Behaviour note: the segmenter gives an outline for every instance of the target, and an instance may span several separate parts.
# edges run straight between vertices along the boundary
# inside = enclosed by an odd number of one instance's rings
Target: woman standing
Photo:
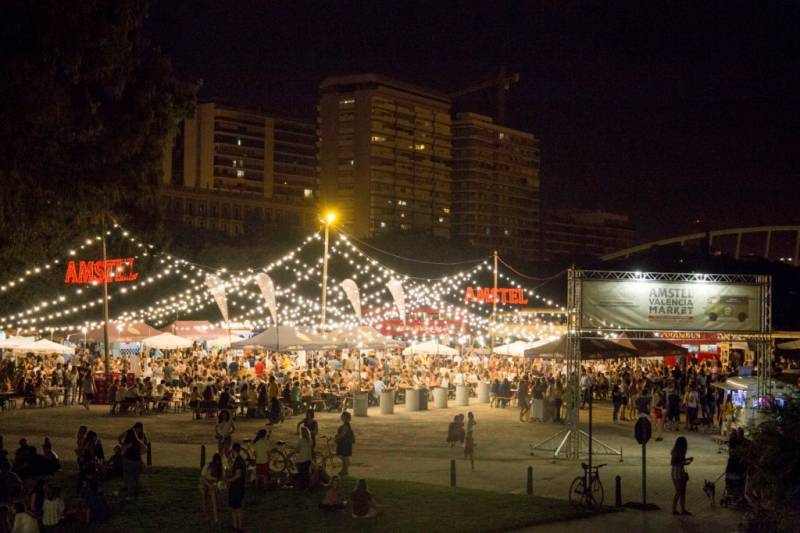
[[[95,382],[92,374],[91,369],[86,371],[83,380],[83,384],[82,388],[83,394],[83,404],[86,410],[89,410],[89,405],[92,403],[96,389]]]
[[[246,463],[241,454],[241,448],[239,442],[233,444],[233,451],[235,458],[232,467],[232,476],[229,481],[229,495],[228,503],[232,516],[232,528],[235,533],[243,531],[243,503],[245,494],[245,490],[247,471]]]
[[[223,476],[223,468],[221,454],[215,453],[210,463],[206,464],[201,471],[200,487],[201,495],[203,502],[203,510],[207,520],[210,519],[215,526],[219,523],[218,512],[218,502],[217,491]]]
[[[218,442],[218,452],[222,454],[223,452],[223,443],[226,438],[231,439],[233,434],[235,431],[235,426],[231,418],[230,412],[226,410],[222,410],[218,416],[218,421],[214,431]]]
[[[341,416],[342,425],[338,429],[335,437],[336,445],[336,453],[342,458],[343,466],[341,476],[347,476],[353,447],[355,443],[355,437],[350,425],[351,417],[350,412],[344,412]]]
[[[688,446],[686,438],[680,435],[676,440],[673,448],[671,452],[671,476],[675,490],[675,494],[673,498],[672,513],[678,516],[677,505],[680,501],[682,515],[692,515],[686,508],[685,504],[686,492],[686,486],[689,478],[688,474],[685,470],[685,466],[693,462],[693,457],[686,457]]]

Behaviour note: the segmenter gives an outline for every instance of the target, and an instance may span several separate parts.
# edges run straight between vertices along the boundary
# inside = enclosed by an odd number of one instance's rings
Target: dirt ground
[[[377,408],[370,408],[368,417],[357,417],[351,422],[357,438],[351,469],[351,476],[449,484],[449,459],[457,459],[457,485],[466,487],[512,493],[525,492],[527,466],[534,467],[534,494],[567,499],[570,482],[582,472],[577,461],[553,460],[552,455],[542,451],[531,456],[530,444],[540,442],[564,428],[556,423],[521,423],[516,408],[490,408],[486,403],[457,408],[451,400],[449,408],[407,413],[403,406],[396,406],[394,415],[380,415]],[[154,465],[199,466],[199,445],[206,444],[212,450],[214,427],[212,420],[193,420],[190,413],[150,415],[140,418],[108,415],[108,407],[94,406],[88,413],[80,406],[38,409],[18,409],[0,414],[0,432],[5,438],[5,447],[13,451],[19,438],[25,436],[38,448],[45,436],[49,436],[58,452],[65,458],[71,458],[77,426],[84,424],[97,431],[109,452],[117,435],[140,419],[153,444]],[[691,477],[688,487],[687,507],[695,513],[695,517],[674,517],[670,514],[673,491],[669,468],[669,452],[677,434],[666,433],[662,442],[651,440],[647,447],[647,501],[658,504],[662,510],[652,513],[628,512],[608,518],[608,530],[617,529],[616,520],[642,531],[735,531],[743,517],[739,513],[711,506],[702,490],[703,480],[715,480],[723,473],[727,456],[719,453],[707,434],[684,432],[689,442],[689,455],[696,459],[687,469]],[[613,456],[595,456],[595,463],[608,463],[601,471],[606,504],[614,504],[614,477],[621,476],[623,502],[641,500],[642,465],[641,448],[633,437],[633,422],[611,423],[610,404],[599,401],[594,410],[594,433],[596,438],[623,452],[623,460]],[[445,441],[448,423],[455,414],[474,412],[478,424],[475,431],[476,451],[475,471],[471,471],[461,448],[449,448]],[[265,424],[262,420],[237,418],[235,438],[251,438]],[[272,438],[294,442],[295,427],[302,417],[296,416],[275,427]],[[339,423],[339,413],[317,413],[321,435],[333,435]],[[725,483],[720,478],[716,483],[718,500]],[[586,429],[587,410],[581,412],[582,427]],[[554,526],[553,531],[567,531]]]

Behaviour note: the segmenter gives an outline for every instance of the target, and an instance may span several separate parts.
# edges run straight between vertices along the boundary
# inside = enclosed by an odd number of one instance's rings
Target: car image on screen
[[[749,298],[746,296],[720,296],[718,297],[709,297],[704,311],[710,321],[715,321],[719,319],[734,318],[743,323],[748,317]]]

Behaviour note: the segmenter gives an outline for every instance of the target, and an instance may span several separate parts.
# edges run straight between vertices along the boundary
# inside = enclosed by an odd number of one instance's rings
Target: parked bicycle
[[[585,462],[581,464],[584,471],[583,476],[576,477],[570,485],[569,500],[570,504],[575,505],[598,506],[602,505],[604,497],[604,489],[599,477],[599,469],[607,465],[605,464],[598,465],[590,468]]]
[[[323,436],[325,444],[320,451],[315,450],[312,457],[314,465],[318,468],[322,469],[329,478],[340,475],[343,469],[343,459],[335,453],[335,442],[332,436]]]

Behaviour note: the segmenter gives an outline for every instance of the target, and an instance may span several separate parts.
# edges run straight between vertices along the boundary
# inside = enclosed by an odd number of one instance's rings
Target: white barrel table
[[[394,414],[394,391],[384,390],[380,395],[380,414],[385,415]]]
[[[486,382],[478,382],[477,393],[478,403],[489,403],[490,399],[490,384]]]
[[[465,385],[456,385],[456,405],[461,406],[469,406],[469,387]]]
[[[419,411],[419,390],[412,388],[410,388],[405,390],[405,405],[406,411]]]
[[[438,387],[433,389],[434,403],[435,408],[448,408],[448,390],[442,387]]]

